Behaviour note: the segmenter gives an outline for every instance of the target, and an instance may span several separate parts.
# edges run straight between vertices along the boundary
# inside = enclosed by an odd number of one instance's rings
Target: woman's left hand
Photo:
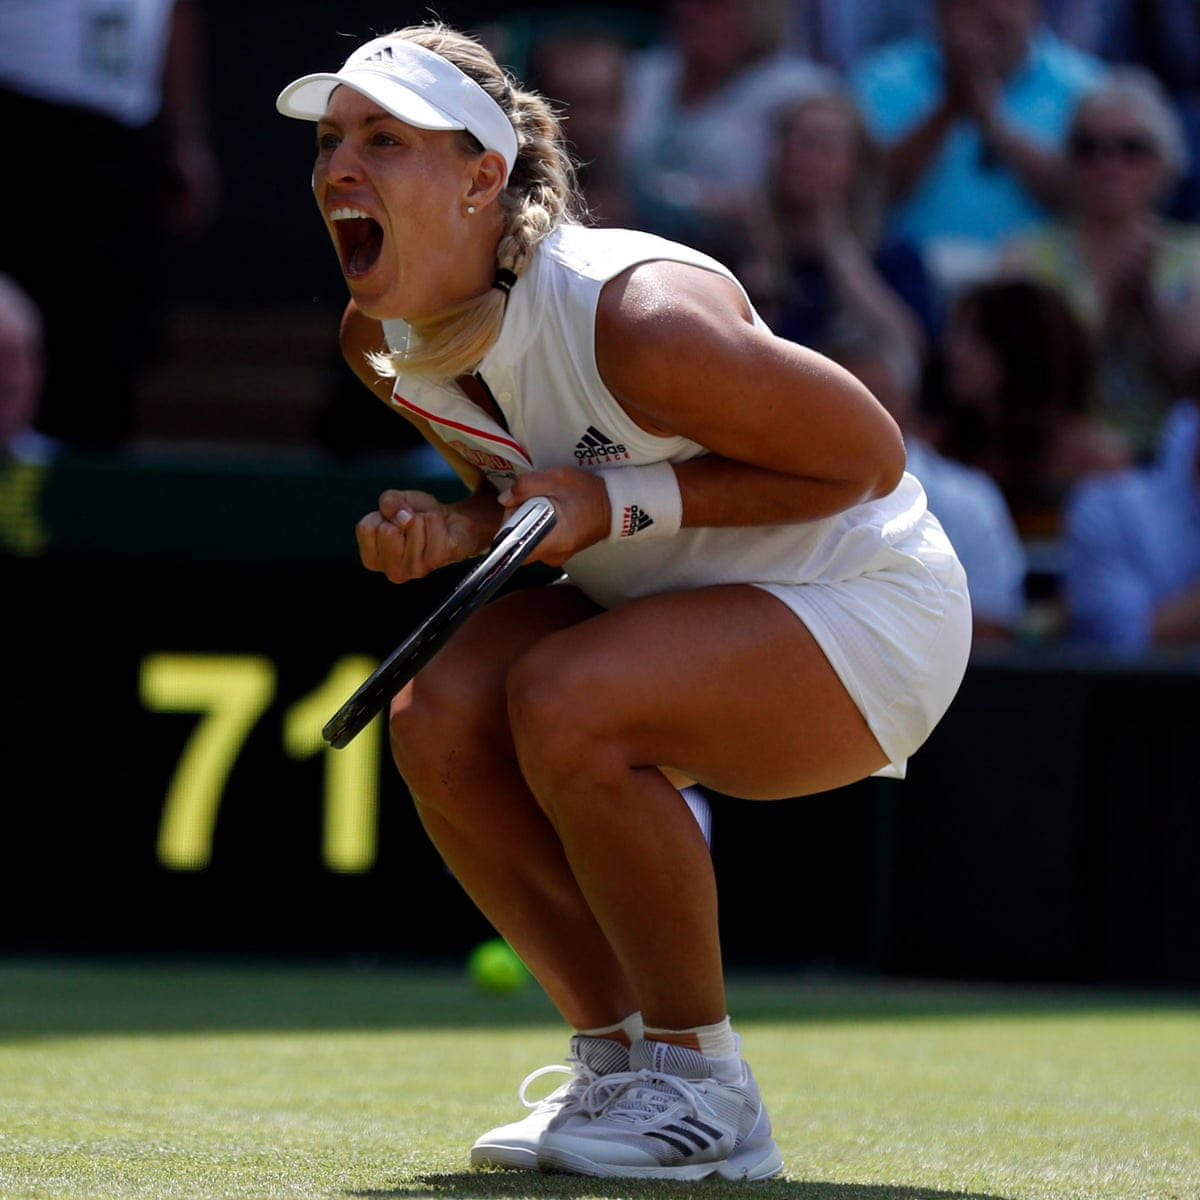
[[[505,509],[511,511],[532,497],[545,496],[553,502],[557,519],[554,527],[538,547],[531,558],[558,567],[576,553],[606,538],[610,528],[610,508],[607,490],[599,473],[576,467],[554,467],[529,472],[520,476],[498,499]]]

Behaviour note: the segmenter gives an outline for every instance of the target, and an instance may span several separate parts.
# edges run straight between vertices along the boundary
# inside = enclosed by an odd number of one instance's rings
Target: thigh
[[[888,760],[841,681],[803,622],[775,596],[745,584],[663,594],[638,600],[542,638],[530,652],[534,673],[541,676],[548,721],[566,711],[597,739],[618,739],[631,765],[670,767],[722,793],[752,798],[779,798],[827,790],[861,779],[886,765]]]
[[[392,727],[409,727],[418,713],[423,723],[440,722],[477,733],[488,727],[504,740],[509,741],[505,701],[506,681],[511,665],[542,638],[596,615],[601,610],[571,585],[556,585],[526,588],[511,592],[477,611],[391,703]]]

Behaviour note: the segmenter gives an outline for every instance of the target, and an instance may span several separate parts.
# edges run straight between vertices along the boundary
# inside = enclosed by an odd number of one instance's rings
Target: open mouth
[[[383,241],[383,232],[380,224],[363,211],[355,208],[340,208],[332,211],[330,215],[334,225],[345,275],[350,278],[360,277],[370,272],[380,255]]]

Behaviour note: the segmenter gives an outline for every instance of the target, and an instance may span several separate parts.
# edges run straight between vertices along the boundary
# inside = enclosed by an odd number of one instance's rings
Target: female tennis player
[[[390,706],[391,750],[430,837],[468,894],[530,968],[572,1029],[565,1083],[523,1119],[480,1136],[471,1162],[603,1176],[764,1179],[783,1169],[766,1112],[726,1008],[714,872],[703,834],[675,786],[685,777],[732,796],[773,800],[826,791],[876,773],[900,774],[956,693],[969,652],[970,612],[964,574],[917,481],[905,473],[901,434],[883,408],[851,375],[807,349],[772,336],[726,268],[689,248],[644,234],[580,224],[562,133],[549,105],[505,74],[482,45],[441,25],[423,25],[380,37],[358,48],[338,71],[299,78],[277,100],[283,114],[317,122],[314,192],[351,293],[341,335],[348,363],[380,398],[414,422],[471,488],[468,497],[447,505],[420,491],[388,490],[356,529],[363,564],[398,584],[486,550],[506,511],[535,494],[551,497],[559,519],[534,556],[565,569],[564,583],[518,591],[480,610]]]

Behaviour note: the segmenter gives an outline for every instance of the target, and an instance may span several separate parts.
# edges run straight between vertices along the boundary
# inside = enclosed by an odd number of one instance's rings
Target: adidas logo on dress
[[[608,436],[593,426],[589,426],[582,438],[575,444],[574,453],[579,465],[588,466],[630,459],[630,455],[626,446],[622,444],[614,443]]]

